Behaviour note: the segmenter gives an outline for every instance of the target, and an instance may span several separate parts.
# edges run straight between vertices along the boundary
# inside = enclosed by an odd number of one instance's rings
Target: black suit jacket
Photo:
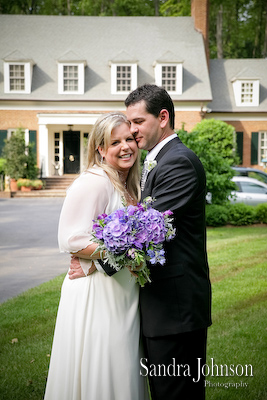
[[[211,324],[211,291],[206,249],[205,203],[206,191],[206,181],[205,174],[202,164],[195,154],[182,143],[178,137],[165,144],[156,157],[157,165],[148,175],[142,196],[142,200],[148,196],[156,198],[152,206],[162,212],[169,209],[173,212],[176,235],[174,239],[169,242],[165,243],[166,265],[150,266],[152,283],[140,289],[140,301],[143,330],[144,335],[150,337],[169,335],[204,328]]]
[[[156,157],[157,165],[148,174],[144,190],[142,194],[142,200],[148,196],[155,198],[153,208],[163,211],[170,209],[174,214],[174,224],[176,228],[176,235],[174,239],[165,243],[166,265],[150,265],[152,283],[147,283],[144,288],[140,288],[140,304],[143,332],[146,337],[153,337],[169,335],[205,328],[211,324],[211,289],[206,249],[205,201],[206,191],[206,182],[204,169],[197,156],[180,141],[178,137],[165,144]],[[109,275],[113,273],[107,266],[102,264]]]

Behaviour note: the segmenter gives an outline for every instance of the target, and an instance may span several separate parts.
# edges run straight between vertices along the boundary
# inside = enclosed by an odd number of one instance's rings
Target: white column
[[[42,176],[46,178],[49,174],[49,168],[48,161],[49,163],[48,152],[48,129],[46,125],[39,125],[39,148],[40,162],[40,166],[42,170]]]

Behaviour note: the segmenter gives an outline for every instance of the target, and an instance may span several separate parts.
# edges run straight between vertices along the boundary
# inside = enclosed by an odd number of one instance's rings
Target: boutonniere
[[[149,172],[157,165],[157,161],[155,160],[146,160],[145,163],[144,163],[146,167]]]

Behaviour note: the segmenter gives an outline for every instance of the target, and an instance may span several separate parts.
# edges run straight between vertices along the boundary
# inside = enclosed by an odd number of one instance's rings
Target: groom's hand
[[[69,279],[73,280],[74,279],[81,278],[86,276],[80,264],[79,258],[72,255],[71,258],[70,269],[68,273],[69,275]],[[87,276],[91,274],[96,271],[96,268],[94,263],[92,261],[92,265],[89,270]]]
[[[71,258],[70,269],[68,273],[69,275],[69,279],[74,279],[78,278],[85,277],[84,271],[83,270],[80,264],[79,258],[72,255]]]

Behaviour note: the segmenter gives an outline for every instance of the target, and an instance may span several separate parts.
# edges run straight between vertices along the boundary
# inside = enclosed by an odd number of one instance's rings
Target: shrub
[[[232,190],[235,190],[235,184],[231,180],[234,174],[234,172],[230,165],[230,161],[222,156],[218,151],[211,146],[209,140],[206,138],[200,138],[199,134],[196,130],[189,133],[180,129],[177,133],[182,142],[197,155],[202,163],[206,173],[207,187],[207,191],[212,194],[212,204],[222,205],[226,203]]]
[[[256,219],[256,212],[255,207],[247,205],[243,203],[239,203],[235,204],[230,204],[227,206],[228,210],[228,220],[230,224],[235,225],[241,226],[242,225],[249,225],[254,223]]]
[[[34,144],[30,143],[29,144],[26,148],[27,160],[26,158],[25,177],[29,179],[34,180],[37,178],[39,171],[39,170],[36,165],[36,156],[33,151],[33,145]]]
[[[256,220],[259,222],[263,223],[267,223],[267,203],[263,203],[256,206]]]
[[[0,175],[4,175],[5,171],[5,167],[6,161],[4,158],[0,158]]]
[[[3,155],[6,160],[5,167],[5,174],[16,180],[21,177],[25,177],[25,167],[27,160],[27,156],[25,153],[25,143],[23,131],[19,129],[15,132],[12,135],[8,140],[5,140],[5,145],[3,149]]]
[[[228,210],[226,206],[220,205],[207,205],[206,208],[206,225],[209,226],[216,227],[226,225],[228,221]]]
[[[34,180],[32,182],[32,187],[36,190],[42,189],[44,185],[42,180],[38,179]]]
[[[236,149],[235,139],[235,130],[233,126],[228,124],[223,121],[212,119],[203,119],[202,121],[196,124],[192,130],[192,132],[198,132],[199,140],[206,140],[209,142],[209,146],[214,151],[230,161],[230,163],[236,162],[235,147]]]

